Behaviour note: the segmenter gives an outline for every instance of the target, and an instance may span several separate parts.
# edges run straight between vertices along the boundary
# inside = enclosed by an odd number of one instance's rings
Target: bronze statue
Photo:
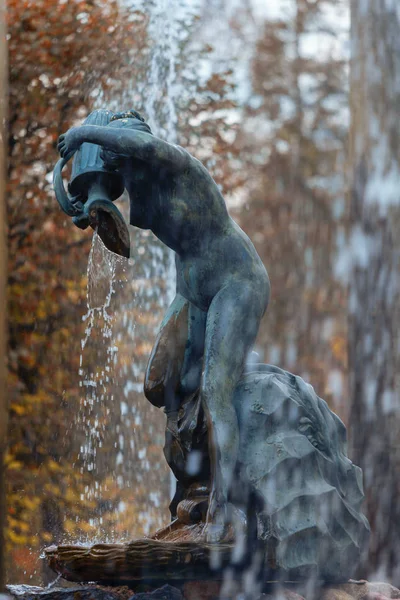
[[[300,575],[307,568],[316,567],[320,576],[332,579],[349,576],[368,536],[368,523],[359,510],[363,498],[361,472],[346,456],[346,431],[342,422],[301,378],[273,366],[257,364],[252,348],[270,297],[269,277],[250,239],[229,216],[221,192],[204,166],[184,149],[157,138],[136,111],[114,114],[109,111],[95,111],[82,126],[73,128],[59,138],[58,148],[62,158],[55,171],[55,189],[61,206],[79,227],[96,227],[107,247],[125,256],[129,256],[129,237],[121,215],[112,202],[123,187],[130,193],[130,225],[150,230],[176,254],[177,293],[162,323],[147,368],[144,391],[148,400],[158,407],[164,407],[167,417],[165,456],[178,481],[177,492],[171,504],[172,523],[153,536],[153,540],[193,542],[207,548],[210,543],[232,543],[243,530],[247,541],[247,556],[261,543],[267,554],[273,551],[275,563],[288,573]],[[61,185],[61,168],[77,152],[69,198]]]
[[[136,112],[116,114],[108,126],[85,125],[71,129],[60,138],[58,147],[62,157],[66,158],[86,141],[103,147],[104,166],[121,174],[130,199],[130,225],[150,230],[164,243],[175,252],[177,276],[176,296],[165,317],[150,361],[146,386],[147,397],[157,405],[164,405],[169,418],[169,427],[173,429],[181,399],[199,388],[202,406],[206,414],[211,462],[212,482],[208,512],[206,537],[208,541],[222,539],[227,520],[226,509],[238,453],[239,433],[236,413],[232,403],[233,392],[242,373],[247,356],[255,341],[261,319],[267,307],[270,289],[268,275],[252,243],[229,215],[219,188],[201,163],[182,148],[168,143],[154,136]],[[174,366],[165,361],[164,397],[153,398],[151,376],[152,364],[168,333],[170,321],[176,320],[182,311],[186,311],[188,323],[187,343],[181,373],[173,373]]]

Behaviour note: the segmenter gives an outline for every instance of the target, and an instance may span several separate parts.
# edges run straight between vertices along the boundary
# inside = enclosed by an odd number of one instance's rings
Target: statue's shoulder
[[[189,169],[197,174],[197,176],[201,177],[205,183],[218,189],[217,185],[211,174],[205,165],[199,159],[194,156],[189,152],[187,150],[183,149],[190,158],[188,163]]]
[[[187,158],[191,167],[196,167],[205,169],[204,165],[202,164],[200,160],[199,160],[185,148],[179,145],[174,145],[177,150],[177,151],[185,155]]]

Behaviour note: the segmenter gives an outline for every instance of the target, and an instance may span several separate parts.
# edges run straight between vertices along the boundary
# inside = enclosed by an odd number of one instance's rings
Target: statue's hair
[[[131,110],[114,113],[110,121],[119,120],[119,119],[128,118],[135,118],[143,122],[145,122],[145,120],[141,114],[137,111],[133,109],[129,109]]]
[[[132,109],[124,112],[118,112],[113,115],[108,126],[113,127],[111,128],[117,127],[133,129],[152,135],[151,129],[142,116],[136,111]],[[103,148],[101,154],[101,158],[103,159],[105,167],[110,170],[115,170],[119,168],[125,157]],[[120,121],[117,124],[116,121]]]

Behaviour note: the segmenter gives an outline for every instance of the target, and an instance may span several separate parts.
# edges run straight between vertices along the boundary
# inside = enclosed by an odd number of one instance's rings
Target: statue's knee
[[[164,379],[162,376],[154,377],[154,373],[151,372],[151,368],[148,368],[146,372],[144,384],[144,394],[147,400],[152,404],[158,408],[164,407],[165,399],[164,400],[165,393]]]

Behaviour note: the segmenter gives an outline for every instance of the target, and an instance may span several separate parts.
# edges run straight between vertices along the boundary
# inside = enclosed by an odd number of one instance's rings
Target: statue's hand
[[[71,127],[66,133],[61,135],[59,138],[57,147],[60,155],[66,160],[69,160],[83,142],[82,136],[78,134],[80,127]]]

